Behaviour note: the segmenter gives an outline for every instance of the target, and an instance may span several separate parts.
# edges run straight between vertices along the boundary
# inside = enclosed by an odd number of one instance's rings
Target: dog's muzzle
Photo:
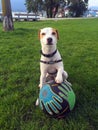
[[[47,39],[47,43],[48,45],[52,45],[53,43],[52,44],[53,39],[50,37],[48,38]]]

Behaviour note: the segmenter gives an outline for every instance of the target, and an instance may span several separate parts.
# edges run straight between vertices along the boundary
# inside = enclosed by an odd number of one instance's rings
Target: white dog
[[[56,47],[57,41],[59,38],[58,31],[56,29],[49,27],[46,28],[44,28],[39,31],[39,37],[41,44],[42,49],[41,52],[40,67],[41,76],[40,77],[40,82],[39,86],[40,88],[45,84],[47,79],[47,75],[54,75],[55,81],[57,83],[62,83],[64,79],[67,79],[68,75],[66,71],[64,71],[64,67],[63,64],[59,51],[57,49],[57,45]],[[36,105],[38,105],[38,99],[36,102]]]
[[[61,83],[65,77],[66,80],[68,76],[67,72],[64,71],[63,63],[59,52],[57,49],[56,44],[57,44],[57,40],[59,39],[58,31],[55,29],[48,27],[46,28],[44,28],[39,31],[39,36],[42,48],[41,52],[40,67],[41,74],[40,79],[40,89],[46,82],[47,73],[48,74],[52,74],[57,73],[55,79],[56,83]]]

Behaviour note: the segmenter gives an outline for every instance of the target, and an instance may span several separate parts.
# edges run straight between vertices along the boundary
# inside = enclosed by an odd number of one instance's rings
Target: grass
[[[98,35],[98,19],[77,19],[73,20],[50,21],[28,22],[14,22],[15,30],[11,32],[2,32],[2,23],[0,23],[0,129],[3,130],[66,130],[98,130]],[[38,97],[38,88],[39,80],[40,72],[39,74],[40,44],[38,38],[37,33],[39,29],[47,26],[51,26],[58,29],[60,35],[60,39],[58,42],[58,48],[61,53],[63,60],[65,69],[69,74],[69,80],[73,85],[72,87],[76,95],[76,104],[74,110],[64,119],[57,120],[57,119],[50,118],[41,111],[39,107],[36,108],[35,105],[36,98]]]

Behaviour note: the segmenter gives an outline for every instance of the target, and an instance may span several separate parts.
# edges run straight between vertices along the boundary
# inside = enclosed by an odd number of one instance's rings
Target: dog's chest
[[[55,74],[57,71],[57,69],[53,67],[54,68],[50,67],[49,68],[47,71],[49,74]]]
[[[55,62],[61,59],[61,56],[57,54],[58,55],[53,56],[55,57],[50,58],[46,58],[42,56],[41,59],[41,60],[45,62],[46,63],[41,63],[40,66],[42,70],[45,70],[49,73],[55,73],[60,66],[63,66],[63,63],[61,62],[57,62],[57,63]]]
[[[56,72],[60,66],[63,66],[63,62],[61,61],[60,62],[55,62],[61,60],[61,56],[60,53],[57,51],[57,53],[53,57],[50,58],[48,58],[44,56],[42,54],[41,59],[40,59],[42,62],[40,62],[40,67],[41,67],[41,70],[44,70],[49,73],[52,74],[52,73],[56,73]],[[44,62],[43,62],[44,61]]]

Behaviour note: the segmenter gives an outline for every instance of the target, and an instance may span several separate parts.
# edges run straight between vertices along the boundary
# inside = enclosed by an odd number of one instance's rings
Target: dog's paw
[[[38,87],[41,89],[42,87],[42,85],[40,83]]]
[[[68,74],[65,70],[63,73],[63,78],[66,79],[68,78]]]
[[[39,104],[39,98],[37,98],[35,105],[38,106]]]
[[[38,86],[40,89],[41,84],[39,84]]]
[[[61,78],[56,77],[55,80],[56,83],[62,83],[63,81],[63,79]]]

